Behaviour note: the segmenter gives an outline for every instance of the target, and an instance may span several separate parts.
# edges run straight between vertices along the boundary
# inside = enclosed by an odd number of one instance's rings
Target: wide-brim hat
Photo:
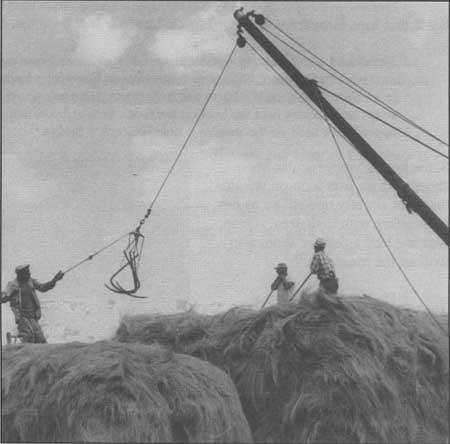
[[[287,265],[284,263],[280,263],[274,268],[275,270],[282,269],[287,269]]]
[[[31,264],[21,264],[23,265],[19,265],[15,268],[15,272],[18,273],[27,269],[29,269],[30,265]]]

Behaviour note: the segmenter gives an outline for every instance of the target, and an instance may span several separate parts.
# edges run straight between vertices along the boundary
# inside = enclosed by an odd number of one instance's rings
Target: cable
[[[344,165],[347,172],[362,203],[374,227],[394,262],[408,284],[409,286],[428,312],[434,321],[443,332],[448,335],[447,331],[442,326],[428,307],[417,291],[400,264],[388,244],[369,209],[367,204],[353,176],[353,175],[336,138],[333,130],[329,122],[328,117],[326,117],[328,127]],[[316,89],[316,94],[324,115],[326,116],[322,104],[320,97]]]
[[[279,27],[269,19],[265,18],[269,23],[281,33],[310,54],[322,63],[347,80],[346,82],[336,76],[296,49],[280,38],[265,27],[263,28],[275,38],[312,63],[352,89],[396,116],[421,131],[448,147],[448,143],[436,136],[401,113],[377,97],[369,91],[358,84],[311,51]],[[356,86],[359,90],[355,89],[352,85]]]
[[[323,90],[345,102],[365,113],[411,139],[422,145],[428,149],[447,159],[449,157],[425,143],[403,131],[399,128],[392,125],[377,116],[362,108],[342,97],[323,87],[318,86]],[[281,80],[289,86],[295,93],[299,97],[321,118],[325,120],[323,116],[299,93],[299,91],[290,84],[270,63],[270,62],[255,49],[248,41],[246,42],[253,51],[279,76]],[[339,130],[339,132],[342,137],[342,132],[341,134]]]
[[[395,263],[401,273],[412,290],[421,302],[441,330],[447,335],[447,333],[433,314],[421,297],[410,280],[393,253],[383,235],[372,215],[353,176],[345,159],[335,136],[331,123],[324,113],[324,116],[318,113],[306,99],[302,96],[299,93],[262,55],[247,41],[248,45],[298,96],[323,120],[325,120],[327,124],[345,167],[356,190],[362,202],[367,213],[379,236]],[[351,143],[340,131],[335,128],[336,131],[351,145]],[[323,111],[322,103],[319,96],[319,102]]]
[[[236,49],[237,45],[235,44],[224,65],[207,98],[194,122],[194,123],[170,168],[152,201],[149,207],[145,216],[141,220],[137,229],[139,230],[149,216],[155,203],[159,196],[166,183],[176,164],[181,156],[191,137],[205,110],[217,87]]]
[[[85,262],[89,260],[92,260],[94,257],[115,244],[128,235],[129,234],[128,232],[118,238],[99,250],[92,254],[87,257],[81,261],[70,267],[62,273],[66,274],[81,265]]]
[[[246,44],[265,62],[270,68],[273,72],[277,74],[282,81],[290,88],[291,88],[298,97],[304,101],[317,115],[323,119],[322,115],[300,94],[298,90],[294,87],[275,69],[270,63],[250,42],[246,41]]]
[[[410,135],[399,128],[391,124],[377,116],[373,114],[367,110],[355,104],[349,100],[333,92],[322,86],[317,86],[322,90],[357,109],[386,125],[416,142],[428,149],[441,156],[448,159],[448,156],[442,153],[429,145]]]
[[[173,170],[183,151],[191,137],[218,85],[232,57],[236,48],[235,44],[223,67],[217,79],[193,125],[166,176],[158,190],[154,198],[143,219],[141,219],[138,226],[135,231],[138,232],[150,214],[153,206],[160,194],[164,186]],[[63,272],[66,274],[94,257],[115,244],[128,235],[129,235],[129,231],[107,245],[66,270]]]
[[[257,49],[246,40],[246,44],[257,54],[278,77],[298,96],[316,115],[320,118],[325,121],[325,119],[320,112],[317,111],[300,93],[297,88],[290,84],[289,81],[284,78],[272,65]],[[340,130],[334,127],[338,134],[346,140],[348,139],[340,132]]]
[[[377,104],[386,110],[396,115],[404,120],[404,118],[400,117],[398,112],[392,110],[374,100],[370,94],[370,93],[367,94],[360,91],[348,83],[344,81],[328,70],[324,68],[319,64],[309,57],[299,51],[288,43],[266,28],[263,29],[268,33],[291,49],[295,52],[303,57],[309,61],[320,69],[331,75],[331,76],[350,88],[359,94],[365,97],[369,100]],[[424,143],[404,132],[402,133],[423,145]],[[442,140],[438,139],[441,142],[445,144]],[[438,153],[442,155],[439,151],[435,151]],[[347,77],[340,73],[339,74],[345,77]],[[435,150],[431,146],[430,149]],[[397,128],[392,126],[390,127]],[[407,122],[411,124],[413,123]],[[428,145],[425,146],[429,147]]]
[[[440,329],[447,335],[447,333],[428,307],[410,280],[393,253],[372,215],[352,174],[335,136],[332,125],[324,112],[324,116],[318,113],[306,99],[302,96],[299,93],[258,51],[247,41],[247,43],[250,47],[274,72],[305,102],[321,119],[325,120],[327,124],[342,160],[352,182],[375,229],[397,267],[412,290],[421,302]],[[336,128],[334,129],[352,146],[351,142]],[[323,111],[322,103],[319,96],[319,102]]]

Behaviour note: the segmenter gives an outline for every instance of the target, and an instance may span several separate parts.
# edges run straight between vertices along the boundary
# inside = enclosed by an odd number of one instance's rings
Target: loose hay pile
[[[179,314],[182,328],[159,317],[158,322],[173,339],[171,346],[175,351],[201,356],[230,373],[238,391],[255,441],[312,442],[446,442],[448,435],[448,339],[435,325],[427,314],[401,308],[365,296],[344,298],[305,297],[298,303],[285,307],[273,306],[259,312],[235,309],[227,324],[226,315],[222,315],[222,322],[214,324],[220,317],[202,316],[192,313]],[[155,326],[151,318],[141,318],[140,328],[136,328],[133,317],[123,321],[116,340],[152,343],[159,339],[151,334]],[[440,316],[441,325],[447,326],[447,316]]]
[[[189,442],[250,442],[251,435],[235,389],[228,376],[219,369],[204,361],[188,356],[175,354],[161,347],[103,341],[95,344],[27,345],[3,348],[2,401],[2,442],[169,442],[174,441]]]

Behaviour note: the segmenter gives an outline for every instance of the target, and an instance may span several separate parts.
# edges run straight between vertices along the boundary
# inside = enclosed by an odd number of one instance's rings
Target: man
[[[279,263],[275,268],[278,275],[274,282],[272,283],[271,287],[272,291],[277,290],[277,304],[287,304],[292,296],[294,288],[294,282],[288,280],[287,270],[287,265],[283,263]]]
[[[20,336],[23,342],[34,343],[47,343],[38,321],[41,317],[41,309],[39,300],[35,291],[45,292],[53,288],[56,284],[56,282],[62,279],[65,274],[60,270],[51,281],[42,284],[31,277],[29,264],[17,266],[15,270],[18,278],[8,283],[6,292],[2,293],[1,302],[4,303],[9,301],[12,312],[13,311],[18,330],[18,336]]]
[[[310,266],[311,273],[316,274],[320,282],[319,287],[324,293],[331,294],[336,294],[338,289],[338,279],[336,278],[334,265],[331,259],[326,255],[324,251],[326,243],[325,240],[319,238],[315,241],[314,248],[315,253]]]

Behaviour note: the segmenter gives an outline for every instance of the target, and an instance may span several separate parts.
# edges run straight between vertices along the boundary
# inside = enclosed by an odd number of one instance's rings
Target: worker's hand
[[[283,279],[286,278],[287,274],[287,271],[282,269],[281,270],[277,270],[277,273],[279,277]]]
[[[64,277],[64,273],[61,271],[59,271],[54,277],[53,279],[55,282],[60,280]]]
[[[272,282],[271,288],[273,291],[277,289],[281,281],[280,278],[280,276],[278,276],[273,283]]]
[[[37,321],[39,321],[41,317],[41,309],[39,308],[37,309],[36,309],[35,313],[35,317]]]

